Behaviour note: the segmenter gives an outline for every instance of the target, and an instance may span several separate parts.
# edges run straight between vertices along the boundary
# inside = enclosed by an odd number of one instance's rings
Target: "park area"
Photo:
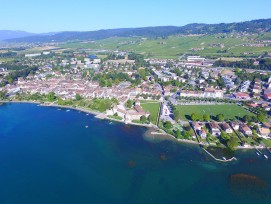
[[[158,120],[158,115],[160,107],[160,102],[156,101],[140,101],[141,103],[141,107],[146,111],[150,112],[151,117],[150,118],[151,122],[154,124],[156,124],[157,118]]]
[[[179,110],[181,115],[181,119],[184,120],[190,120],[190,117],[193,113],[202,115],[207,114],[208,114],[212,117],[214,117],[218,115],[219,114],[223,114],[226,121],[227,120],[231,120],[241,118],[245,115],[253,116],[254,114],[244,109],[244,108],[234,104],[226,104],[224,105],[184,105],[176,106],[177,110]]]

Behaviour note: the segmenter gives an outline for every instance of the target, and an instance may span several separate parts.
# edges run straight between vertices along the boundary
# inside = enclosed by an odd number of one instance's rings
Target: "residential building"
[[[252,131],[249,127],[249,126],[243,123],[243,124],[240,125],[240,130],[239,128],[240,132],[241,132],[245,135],[248,136],[252,136]]]
[[[267,139],[268,138],[269,138],[270,133],[270,129],[265,127],[261,127],[257,129],[259,136]]]
[[[233,131],[230,126],[230,125],[227,124],[227,123],[223,123],[222,122],[221,127],[226,133],[231,134],[233,133]]]
[[[235,130],[239,130],[239,126],[240,127],[238,122],[231,122],[231,127]]]
[[[209,123],[210,128],[212,135],[216,136],[220,136],[221,134],[221,132],[218,124],[213,122],[211,123]]]

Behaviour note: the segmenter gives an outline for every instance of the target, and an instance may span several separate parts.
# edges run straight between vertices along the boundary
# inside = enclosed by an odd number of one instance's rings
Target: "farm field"
[[[204,114],[210,114],[211,116],[215,116],[219,114],[223,114],[225,118],[225,120],[236,119],[239,117],[243,117],[244,115],[248,115],[252,116],[254,114],[237,105],[232,105],[228,104],[230,105],[185,105],[175,107],[179,110],[180,110],[181,114],[183,120],[188,120],[192,113],[195,113],[203,115]]]
[[[184,36],[170,36],[164,39],[160,38],[152,39],[137,37],[124,38],[118,37],[114,37],[106,39],[88,42],[73,42],[65,43],[58,46],[65,48],[80,49],[78,48],[90,49],[107,50],[111,51],[116,50],[124,50],[138,53],[146,55],[149,58],[171,58],[175,59],[179,57],[184,54],[189,54],[216,57],[221,57],[242,56],[244,52],[250,52],[256,55],[265,51],[271,51],[270,47],[243,47],[242,44],[247,43],[255,43],[255,38],[259,37],[263,38],[263,36],[248,36],[240,38],[233,36],[229,36],[218,34],[214,35],[206,35]],[[227,49],[227,52],[222,52]]]

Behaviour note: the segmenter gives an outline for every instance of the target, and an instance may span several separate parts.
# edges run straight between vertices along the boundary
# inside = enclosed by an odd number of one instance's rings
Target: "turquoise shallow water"
[[[60,110],[56,108],[42,107],[32,104],[5,104],[0,107],[0,204],[56,204],[123,203],[158,204],[175,203],[271,203],[271,160],[266,160],[262,157],[258,157],[254,151],[240,152],[236,154],[238,162],[226,164],[217,163],[212,160],[196,146],[166,141],[155,143],[144,140],[145,128],[124,125],[96,119],[92,116],[72,110],[68,112],[64,109]],[[90,128],[85,128],[86,124]]]

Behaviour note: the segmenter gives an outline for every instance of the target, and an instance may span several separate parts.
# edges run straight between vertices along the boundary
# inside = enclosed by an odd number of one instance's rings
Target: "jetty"
[[[224,162],[224,163],[228,162],[237,161],[237,158],[233,157],[231,159],[227,159],[224,157],[223,159],[219,159],[217,158],[212,154],[208,151],[206,149],[202,148],[204,151],[205,152],[215,160],[219,162]]]

